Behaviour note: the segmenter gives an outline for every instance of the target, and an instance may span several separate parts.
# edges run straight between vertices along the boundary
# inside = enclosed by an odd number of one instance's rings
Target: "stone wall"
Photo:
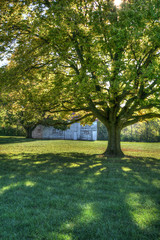
[[[69,129],[65,130],[66,131],[56,129],[53,127],[47,127],[40,125],[39,125],[33,130],[32,135],[33,138],[42,139],[57,139],[76,140],[97,140],[97,122],[95,121],[91,126],[87,125],[83,126],[79,124],[81,123],[75,123],[71,125]]]

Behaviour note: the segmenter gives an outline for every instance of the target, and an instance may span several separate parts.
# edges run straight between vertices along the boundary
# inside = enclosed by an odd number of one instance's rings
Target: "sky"
[[[4,61],[0,61],[0,67],[7,64],[8,63],[7,59],[2,60]]]
[[[114,2],[116,6],[119,6],[121,4],[122,0],[115,0]]]

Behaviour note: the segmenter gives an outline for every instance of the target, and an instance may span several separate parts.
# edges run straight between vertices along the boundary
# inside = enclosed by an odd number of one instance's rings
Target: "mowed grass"
[[[160,240],[160,143],[122,143],[122,148],[127,156],[123,158],[119,158],[111,159],[100,156],[105,150],[107,143],[102,141],[91,142],[85,141],[54,141],[27,140],[24,138],[16,138],[0,137],[0,239],[5,240],[29,240],[33,239],[49,240],[128,240]]]

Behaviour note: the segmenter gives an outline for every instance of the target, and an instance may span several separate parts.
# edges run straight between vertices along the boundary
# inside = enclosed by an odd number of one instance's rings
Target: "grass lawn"
[[[99,141],[94,142],[53,140],[48,141],[32,140],[27,140],[24,138],[16,138],[0,137],[0,239],[5,240],[96,240],[160,240],[160,143],[122,143],[122,148],[127,156],[126,158],[109,159],[98,156],[105,150],[107,142]]]

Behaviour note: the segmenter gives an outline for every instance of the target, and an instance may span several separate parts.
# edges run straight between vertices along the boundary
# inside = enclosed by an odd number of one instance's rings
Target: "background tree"
[[[160,120],[156,119],[158,120],[153,120],[137,123],[133,125],[123,129],[121,135],[121,139],[124,141],[135,141],[140,142],[138,141],[149,142],[159,142],[160,140]]]
[[[8,124],[13,125],[15,124],[23,127],[26,133],[26,138],[32,138],[32,132],[35,127],[39,124],[43,124],[43,125],[47,126],[49,125],[59,129],[66,129],[67,127],[69,116],[67,116],[67,120],[65,120],[65,115],[61,113],[55,113],[53,114],[48,111],[52,109],[55,109],[58,103],[57,104],[56,96],[54,99],[53,96],[54,92],[53,85],[50,84],[50,79],[46,78],[47,77],[43,78],[43,81],[39,79],[39,76],[34,75],[34,80],[32,79],[31,81],[25,77],[20,81],[18,86],[16,86],[8,91],[3,92],[2,97],[3,101],[3,105],[2,109],[3,109],[5,113],[3,118]],[[63,116],[63,121],[62,119]]]
[[[92,0],[44,1],[32,1],[6,2],[1,8],[1,20],[2,44],[1,51],[12,55],[13,67],[9,70],[14,73],[16,82],[24,76],[32,77],[32,71],[54,75],[53,85],[61,89],[61,93],[58,100],[59,106],[51,112],[56,113],[57,111],[72,112],[76,112],[81,118],[88,117],[93,120],[97,118],[104,124],[108,131],[108,145],[105,155],[110,156],[123,156],[120,145],[120,133],[122,129],[141,120],[150,119],[154,117],[160,117],[160,101],[159,97],[160,91],[160,64],[159,60],[160,42],[160,30],[159,26],[160,16],[160,0],[141,0],[123,1],[120,7],[116,7],[113,0],[108,0],[90,1]]]
[[[108,133],[106,128],[102,122],[98,121],[97,124],[97,139],[100,140],[108,140]]]

